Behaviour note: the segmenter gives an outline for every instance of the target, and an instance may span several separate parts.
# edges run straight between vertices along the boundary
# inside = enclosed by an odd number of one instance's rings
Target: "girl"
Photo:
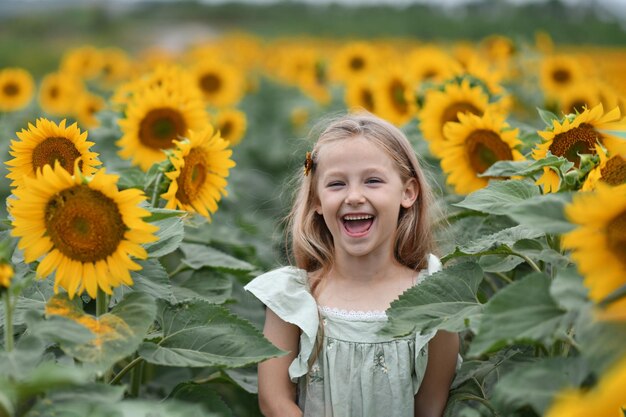
[[[331,123],[323,132],[305,162],[305,169],[289,220],[292,253],[296,267],[284,267],[259,276],[245,287],[267,306],[264,334],[274,344],[289,353],[259,364],[259,403],[264,416],[363,417],[440,417],[445,407],[458,356],[459,340],[456,334],[440,331],[400,338],[393,338],[379,334],[386,321],[385,311],[400,294],[442,266],[432,253],[433,243],[429,213],[431,196],[426,180],[408,140],[396,127],[370,114],[347,115]]]

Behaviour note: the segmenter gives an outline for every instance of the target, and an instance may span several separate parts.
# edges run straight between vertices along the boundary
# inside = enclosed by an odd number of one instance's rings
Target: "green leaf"
[[[214,269],[208,268],[202,268],[192,272],[186,280],[177,283],[172,288],[175,299],[179,302],[194,299],[199,299],[218,304],[223,303],[231,297],[232,289],[232,280],[227,276]]]
[[[529,176],[543,170],[544,167],[551,167],[564,173],[570,170],[575,165],[565,158],[553,155],[550,155],[537,161],[528,160],[518,161],[497,161],[481,174],[478,176],[485,177],[494,177]]]
[[[159,310],[157,319],[162,328],[164,337],[159,343],[145,342],[139,347],[139,354],[147,361],[158,365],[188,367],[216,366],[221,367],[238,367],[262,361],[269,358],[279,356],[283,353],[263,337],[261,333],[248,322],[231,314],[225,308],[204,301],[196,300],[191,302],[171,305],[159,300]]]
[[[459,251],[465,254],[475,254],[492,250],[499,248],[503,246],[509,247],[518,241],[524,239],[534,239],[542,235],[541,232],[527,228],[523,226],[514,226],[476,240],[460,247]]]
[[[574,327],[574,333],[579,344],[579,350],[586,359],[589,364],[590,369],[593,369],[597,374],[601,374],[611,368],[619,360],[624,357],[624,346],[626,346],[626,323],[618,321],[613,322],[598,320],[594,315],[595,306],[588,304],[581,308],[579,315]]]
[[[119,179],[117,185],[120,190],[132,188],[136,188],[144,190],[143,184],[144,186],[145,175],[143,171],[137,167],[131,167],[127,168],[123,168],[118,170],[119,175]]]
[[[216,414],[206,412],[200,404],[193,404],[172,400],[163,401],[129,400],[114,402],[103,402],[86,399],[75,401],[60,401],[51,403],[47,401],[40,401],[25,417],[149,417],[222,417]]]
[[[198,384],[190,382],[186,382],[178,385],[173,391],[170,397],[179,400],[202,405],[207,412],[211,412],[220,417],[233,417],[233,413],[222,399],[212,388],[210,384]]]
[[[131,287],[124,285],[117,287],[114,291],[114,302],[116,303],[123,299],[126,294],[130,292],[141,292],[147,294],[156,299],[164,299],[170,301],[172,300],[172,284],[166,271],[160,263],[158,259],[153,258],[151,259],[135,261],[143,268],[138,271],[131,271],[131,277],[133,281],[133,286]]]
[[[536,108],[538,112],[540,117],[549,128],[553,128],[553,124],[556,120],[556,122],[560,122],[560,120],[558,116],[551,112],[547,110],[539,108]]]
[[[61,344],[85,344],[91,342],[95,335],[87,328],[83,325],[69,318],[54,315],[44,319],[43,314],[31,310],[25,314],[25,321],[28,327],[28,331],[35,336],[45,341],[52,341]]]
[[[508,180],[504,181],[494,181],[489,183],[486,187],[476,191],[469,195],[462,201],[452,205],[491,214],[504,215],[508,215],[510,209],[516,205],[521,203],[534,196],[538,196],[540,192],[537,186],[533,182],[525,180]]]
[[[481,320],[478,333],[470,345],[469,356],[477,356],[517,342],[531,342],[547,343],[551,342],[564,317],[564,311],[560,309],[550,295],[549,290],[551,281],[548,276],[542,273],[533,273],[507,286],[494,295],[485,306]]]
[[[94,338],[88,343],[61,343],[61,348],[69,355],[83,362],[88,363],[100,371],[105,371],[118,361],[133,353],[144,338],[156,315],[156,307],[153,298],[143,293],[134,292],[129,294],[108,313],[96,318],[83,312],[69,301],[66,295],[57,295],[50,300],[46,309],[48,315],[59,315],[83,325],[94,333]]]
[[[180,217],[168,217],[151,223],[159,227],[159,229],[156,234],[159,240],[155,242],[145,245],[145,246],[150,258],[157,258],[163,256],[172,252],[178,248],[184,236],[184,228],[182,220]]]
[[[469,321],[481,313],[482,305],[478,302],[476,294],[483,277],[482,271],[476,263],[466,262],[451,266],[426,278],[419,284],[404,292],[396,301],[392,302],[391,307],[387,310],[388,322],[381,333],[397,336],[403,336],[418,330],[425,332],[435,329],[441,329],[456,332],[467,329]]]
[[[589,373],[588,366],[580,357],[558,357],[541,359],[531,364],[520,364],[514,369],[500,378],[494,389],[492,400],[502,415],[511,415],[517,410],[527,405],[531,406],[539,415],[543,415],[559,391],[566,388],[578,388]]]
[[[182,210],[175,210],[160,208],[156,208],[149,206],[143,208],[146,208],[152,214],[148,217],[144,218],[144,221],[151,223],[167,219],[170,219],[175,217],[179,218],[188,213]]]
[[[570,231],[575,227],[566,218],[564,212],[565,205],[571,202],[572,195],[568,193],[539,195],[531,197],[510,207],[506,214],[521,225],[539,232],[550,234],[562,234]]]
[[[568,310],[579,311],[581,308],[589,303],[587,296],[588,291],[583,284],[583,279],[573,264],[566,268],[558,270],[550,288],[550,292],[553,298],[561,308]]]
[[[502,273],[510,271],[520,264],[524,262],[524,259],[518,256],[508,255],[509,256],[495,255],[484,255],[479,258],[478,263],[481,268],[484,272],[498,273]]]
[[[256,267],[246,262],[238,259],[211,247],[205,245],[190,243],[184,243],[180,246],[185,256],[183,263],[194,269],[198,269],[206,267],[225,270],[244,271],[253,271]]]

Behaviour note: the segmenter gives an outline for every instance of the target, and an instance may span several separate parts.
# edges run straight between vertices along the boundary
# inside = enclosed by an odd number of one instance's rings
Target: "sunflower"
[[[584,192],[576,194],[572,203],[566,207],[565,211],[568,218],[577,228],[563,236],[563,247],[572,250],[571,258],[577,263],[579,271],[583,274],[585,286],[589,289],[589,297],[595,301],[600,301],[612,292],[626,283],[626,184],[612,187],[599,183],[594,193]]]
[[[106,101],[100,96],[90,93],[86,93],[81,95],[76,104],[75,110],[77,119],[80,121],[81,125],[91,128],[99,126],[99,121],[96,117],[96,113],[106,108]]]
[[[585,81],[583,69],[577,60],[571,56],[565,55],[555,55],[544,58],[540,67],[540,80],[543,90],[549,95],[559,91],[574,84]]]
[[[623,416],[623,411],[626,406],[626,401],[624,398],[624,386],[626,386],[626,359],[622,359],[616,365],[611,367],[605,375],[602,375],[597,384],[589,390],[578,390],[569,388],[557,394],[555,401],[546,411],[545,417],[584,417],[591,416],[606,417]]]
[[[9,287],[14,274],[14,272],[13,268],[10,264],[5,262],[0,264],[0,287],[8,288]]]
[[[245,88],[245,79],[242,73],[238,68],[226,63],[215,60],[204,60],[198,64],[192,69],[192,73],[197,86],[203,94],[206,103],[216,107],[223,107],[232,106],[238,103],[243,96]]]
[[[626,153],[622,154],[617,154],[609,157],[602,147],[596,145],[596,152],[600,159],[600,163],[593,169],[589,173],[582,187],[582,191],[593,191],[598,183],[604,183],[608,185],[615,186],[626,183]]]
[[[111,87],[130,78],[132,69],[132,61],[126,52],[118,48],[105,48],[100,51],[102,59],[101,78],[102,83],[107,87]]]
[[[0,71],[0,111],[7,112],[21,110],[29,104],[33,97],[35,86],[33,78],[29,72],[21,68],[5,68]]]
[[[6,163],[9,167],[7,178],[13,180],[11,186],[24,186],[24,178],[32,178],[46,165],[53,165],[57,162],[72,175],[74,171],[74,165],[77,158],[79,167],[85,175],[91,175],[96,171],[96,167],[102,163],[96,159],[98,154],[90,151],[90,147],[95,143],[87,141],[87,131],[81,132],[76,123],[66,127],[66,120],[61,121],[58,125],[54,122],[41,117],[36,122],[35,126],[29,123],[28,130],[23,129],[19,132],[15,132],[20,141],[12,140],[10,153],[14,158]]]
[[[444,125],[448,122],[458,122],[458,113],[468,113],[482,116],[489,107],[489,97],[480,86],[471,87],[469,80],[463,80],[460,84],[454,83],[450,83],[445,86],[443,91],[437,90],[430,90],[426,93],[425,100],[423,107],[419,113],[420,125],[424,138],[429,142],[431,151],[437,156],[441,157],[441,150],[442,144],[446,139],[443,133]]]
[[[559,107],[562,113],[566,114],[579,113],[583,112],[585,108],[590,108],[600,103],[601,99],[600,90],[594,83],[585,82],[583,83],[577,83],[563,89],[554,95],[559,103]]]
[[[376,66],[377,56],[376,50],[373,46],[366,42],[350,42],[338,50],[333,57],[329,72],[330,78],[335,81],[348,82],[368,74]]]
[[[461,194],[468,194],[487,185],[490,178],[477,176],[489,168],[494,162],[504,160],[521,160],[525,158],[515,148],[521,145],[518,135],[518,129],[510,129],[502,116],[487,113],[482,117],[471,114],[458,114],[459,122],[449,122],[444,127],[444,134],[447,139],[443,144],[441,165],[443,170],[447,175],[448,184],[453,185],[456,193]]]
[[[96,48],[92,46],[85,46],[68,50],[62,58],[60,68],[62,72],[72,74],[82,79],[92,79],[99,75],[102,69],[103,63],[102,53]]]
[[[55,272],[55,292],[60,287],[64,288],[71,298],[85,290],[93,299],[99,288],[110,295],[113,288],[122,284],[133,285],[129,270],[140,270],[141,266],[131,260],[130,255],[143,260],[148,256],[141,244],[157,241],[154,235],[158,228],[143,221],[150,213],[139,206],[145,199],[142,191],[132,188],[118,192],[117,184],[118,176],[106,174],[104,169],[98,170],[93,177],[84,177],[77,167],[73,177],[57,162],[53,168],[47,165],[33,178],[26,178],[24,187],[14,190],[16,199],[12,201],[10,212],[13,217],[11,235],[20,238],[18,248],[23,249],[25,261],[29,263],[42,258],[37,268],[37,277],[44,278]]]
[[[374,101],[376,105],[377,114],[394,124],[399,126],[403,125],[416,115],[417,111],[417,104],[412,82],[402,67],[391,67],[386,71],[381,71],[374,84]]]
[[[215,124],[216,128],[219,132],[221,137],[229,142],[231,146],[237,145],[242,139],[246,131],[246,116],[244,112],[236,109],[224,109],[219,111],[215,117]]]
[[[121,128],[123,135],[117,143],[120,148],[119,155],[126,159],[131,159],[133,164],[138,165],[146,172],[153,163],[163,161],[166,157],[162,150],[173,148],[173,141],[186,135],[188,129],[195,130],[202,129],[208,122],[208,116],[201,100],[194,100],[184,93],[171,91],[165,85],[158,88],[147,89],[132,98],[126,109],[126,117],[118,122]]]
[[[350,109],[363,109],[372,113],[376,113],[376,107],[374,99],[374,84],[370,78],[360,78],[359,79],[351,80],[347,82],[345,90],[345,98],[346,106]]]
[[[417,85],[427,82],[442,82],[462,70],[461,65],[453,58],[439,48],[432,46],[425,46],[410,52],[407,58],[407,70],[413,82]]]
[[[81,80],[73,75],[65,73],[52,73],[45,76],[42,80],[39,91],[39,104],[44,111],[53,115],[67,115],[72,113],[73,106],[77,97],[85,90]]]
[[[167,200],[166,209],[180,209],[198,213],[210,219],[211,214],[217,210],[217,204],[221,197],[228,195],[225,188],[227,184],[226,178],[229,174],[229,169],[236,165],[230,158],[232,150],[228,148],[229,143],[220,137],[219,132],[215,132],[212,126],[208,125],[205,129],[197,133],[190,130],[187,140],[175,141],[177,148],[171,152],[170,160],[175,170],[165,174],[171,181],[169,188],[161,197]]]
[[[580,161],[579,154],[596,154],[596,143],[600,142],[611,154],[623,155],[626,151],[626,142],[618,137],[610,134],[605,130],[626,130],[626,124],[620,120],[620,112],[618,107],[605,114],[601,103],[592,108],[584,110],[581,114],[565,116],[562,122],[554,121],[552,128],[538,133],[545,141],[536,147],[532,154],[534,159],[539,160],[547,156],[548,150],[553,155],[565,157],[578,168]],[[560,184],[560,178],[556,172],[548,168],[544,168],[543,175],[538,179],[537,184],[542,185],[545,193],[558,191]]]

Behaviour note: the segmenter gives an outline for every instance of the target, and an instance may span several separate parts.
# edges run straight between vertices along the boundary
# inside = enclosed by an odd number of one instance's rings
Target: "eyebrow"
[[[376,174],[377,175],[385,175],[387,174],[387,170],[379,168],[375,168],[371,167],[363,170],[362,173],[364,176]],[[339,176],[343,175],[343,171],[331,169],[325,173],[323,177],[325,178],[331,176]]]

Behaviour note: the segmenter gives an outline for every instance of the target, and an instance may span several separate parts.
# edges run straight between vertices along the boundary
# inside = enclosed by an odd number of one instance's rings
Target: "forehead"
[[[324,172],[333,170],[333,168],[342,169],[349,167],[370,168],[374,169],[378,168],[387,170],[396,168],[394,161],[386,149],[372,141],[366,139],[360,136],[350,138],[342,139],[327,143],[320,147],[317,157],[317,167],[319,171]]]

